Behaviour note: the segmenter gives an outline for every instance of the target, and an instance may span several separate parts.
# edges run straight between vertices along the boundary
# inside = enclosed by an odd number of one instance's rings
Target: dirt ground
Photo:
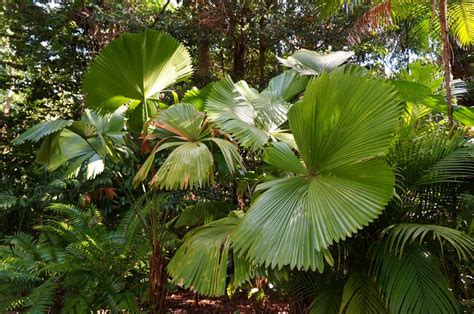
[[[226,297],[216,298],[197,297],[193,292],[178,292],[167,296],[167,306],[169,311],[176,314],[193,313],[289,313],[289,306],[287,302],[267,298],[260,302],[257,301],[253,298],[249,299],[246,294],[235,295],[231,298]]]

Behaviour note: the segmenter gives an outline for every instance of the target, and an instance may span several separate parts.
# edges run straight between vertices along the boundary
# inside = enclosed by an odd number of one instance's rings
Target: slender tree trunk
[[[7,98],[3,107],[3,114],[5,117],[9,116],[12,103],[13,103],[13,98],[14,92],[10,89],[7,94]]]
[[[445,88],[447,93],[448,115],[449,126],[451,127],[453,123],[453,107],[452,102],[451,79],[451,59],[450,46],[448,34],[447,9],[447,0],[440,0],[439,5],[439,17],[441,33],[442,49],[442,57],[444,69],[444,82]]]
[[[8,89],[7,96],[7,97],[3,107],[3,114],[5,117],[9,116],[12,103],[13,103],[14,92],[13,91],[14,87],[12,86]],[[12,77],[14,73],[13,68],[11,67],[9,67],[8,73],[10,77]]]
[[[162,253],[161,246],[157,233],[157,228],[158,222],[156,208],[153,208],[151,219],[151,228],[152,240],[151,238],[152,253],[150,257],[149,288],[149,301],[150,313],[157,314],[165,313],[166,280],[165,263]]]
[[[266,20],[263,14],[259,22],[259,32],[260,30],[259,37],[259,84],[260,89],[264,88],[265,82],[265,71],[266,57],[265,55],[266,51],[266,47],[265,26]]]
[[[244,34],[240,34],[239,36],[235,38],[234,45],[233,71],[232,72],[233,79],[237,81],[243,79],[244,79],[245,73],[245,60],[246,48],[245,36]]]

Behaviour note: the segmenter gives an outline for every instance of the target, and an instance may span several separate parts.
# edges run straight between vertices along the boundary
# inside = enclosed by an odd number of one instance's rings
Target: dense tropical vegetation
[[[3,114],[1,118],[0,211],[0,311],[41,313],[136,312],[162,313],[168,311],[169,294],[193,291],[197,305],[200,297],[249,298],[264,312],[264,303],[276,299],[289,305],[291,313],[470,313],[474,308],[474,102],[474,57],[471,47],[474,41],[474,2],[465,0],[343,1],[32,1],[22,0],[1,2],[0,98]]]

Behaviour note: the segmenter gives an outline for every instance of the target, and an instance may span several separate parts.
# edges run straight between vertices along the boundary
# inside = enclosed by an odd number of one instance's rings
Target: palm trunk
[[[149,301],[150,313],[157,314],[165,313],[166,307],[165,309],[166,283],[165,262],[162,253],[161,243],[158,238],[157,231],[157,226],[158,222],[156,208],[153,208],[151,219],[151,228],[152,240],[151,238],[152,253],[150,257],[149,288]]]
[[[450,46],[448,34],[447,9],[447,0],[440,0],[439,7],[439,17],[441,33],[442,49],[442,57],[444,69],[444,83],[447,94],[448,116],[449,126],[451,127],[453,123],[453,107],[452,102],[451,79],[451,65],[450,61],[451,59]]]

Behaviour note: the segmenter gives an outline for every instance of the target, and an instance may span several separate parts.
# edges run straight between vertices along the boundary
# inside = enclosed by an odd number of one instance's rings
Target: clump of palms
[[[190,74],[188,53],[165,34],[148,31],[143,34],[124,36],[103,51],[93,64],[85,80],[88,105],[104,113],[127,105],[128,126],[134,133],[141,132],[145,150],[151,152],[135,177],[135,184],[144,190],[147,178],[151,189],[185,190],[212,187],[215,177],[230,174],[234,185],[247,191],[248,200],[240,203],[223,218],[212,206],[195,206],[196,219],[192,220],[193,208],[187,209],[177,224],[193,226],[197,220],[207,223],[190,231],[166,268],[176,283],[207,295],[224,295],[228,286],[235,287],[264,274],[280,288],[295,292],[293,283],[304,282],[292,299],[306,310],[319,313],[346,312],[405,312],[454,313],[459,311],[459,295],[471,293],[458,284],[468,278],[474,244],[465,227],[472,222],[472,215],[458,215],[461,195],[470,195],[467,186],[474,175],[473,147],[464,140],[462,131],[448,131],[427,106],[426,99],[439,99],[432,93],[413,98],[404,88],[412,83],[407,79],[397,82],[375,77],[359,66],[340,66],[352,54],[339,53],[323,57],[305,50],[281,62],[293,68],[271,80],[267,88],[259,92],[243,81],[235,83],[228,78],[214,84],[204,93],[193,92],[194,101],[172,105],[167,109],[160,105],[159,94],[166,87]],[[145,235],[151,245],[149,308],[156,312],[162,310],[165,278],[164,239],[158,231],[170,226],[170,219],[162,212],[160,197],[152,199],[134,212],[134,230]],[[245,171],[262,174],[249,185]],[[459,274],[459,281],[448,281],[446,270]],[[254,160],[249,169],[244,169],[242,155]],[[161,42],[166,53],[155,60]],[[118,72],[113,81],[106,77],[110,71]]]

